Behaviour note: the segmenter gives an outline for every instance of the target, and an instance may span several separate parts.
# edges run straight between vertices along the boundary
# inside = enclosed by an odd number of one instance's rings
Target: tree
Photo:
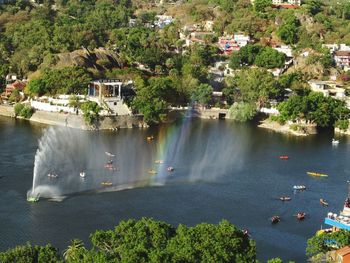
[[[294,13],[286,13],[286,14],[283,18],[283,22],[281,26],[278,28],[277,33],[278,37],[287,44],[294,44],[298,42],[299,32],[300,21],[295,17]]]
[[[41,79],[33,79],[35,80],[31,80],[28,84],[26,90],[27,93],[32,96],[35,95],[41,96],[45,94],[46,92],[45,88],[45,84],[43,80]]]
[[[235,84],[238,88],[242,96],[243,101],[250,103],[257,103],[258,107],[262,107],[270,99],[278,98],[283,91],[277,86],[273,76],[270,72],[262,69],[253,68],[251,69],[245,69],[240,71],[237,75],[235,80]]]
[[[307,95],[299,96],[294,96],[290,97],[287,101],[283,102],[278,105],[278,109],[280,113],[279,118],[282,121],[304,119],[311,122],[316,123],[320,127],[330,127],[335,125],[337,121],[342,120],[348,120],[350,116],[350,110],[346,106],[344,102],[336,100],[330,97],[324,97],[322,93],[315,92],[311,92]],[[343,122],[338,122],[338,124],[346,124]]]
[[[272,0],[254,0],[254,8],[256,12],[261,12],[259,13],[265,12],[265,9],[270,6],[272,5]]]
[[[191,96],[191,98],[193,101],[197,101],[199,103],[203,105],[208,105],[212,99],[213,89],[210,85],[206,84],[200,84],[193,92]]]
[[[172,262],[256,262],[256,258],[255,243],[247,238],[245,234],[227,221],[223,220],[217,225],[203,223],[192,227],[187,227],[183,225],[178,226],[175,237],[170,240],[167,246],[167,251]]]
[[[73,239],[70,244],[64,252],[63,255],[64,259],[68,262],[77,262],[83,257],[82,254],[83,254],[87,251],[86,250],[82,241],[78,239]]]
[[[285,61],[285,54],[281,53],[274,49],[269,47],[264,47],[257,55],[255,59],[255,64],[258,66],[263,67],[268,69],[275,68],[280,68],[284,65]]]
[[[144,115],[144,120],[149,123],[156,123],[165,117],[167,106],[177,98],[177,93],[174,87],[174,85],[170,78],[166,77],[154,77],[146,81],[140,78],[135,81],[136,95],[132,101],[132,105],[133,109],[137,110]]]
[[[252,104],[253,103],[235,102],[230,108],[228,112],[228,116],[226,116],[230,119],[236,120],[242,122],[249,121],[247,120],[252,120],[256,114],[256,105]]]
[[[0,262],[5,263],[21,262],[25,263],[27,262],[50,263],[56,263],[60,262],[60,257],[58,256],[57,249],[53,247],[49,244],[45,246],[33,246],[28,243],[23,246],[17,246],[4,252],[0,252]]]
[[[100,106],[95,102],[91,101],[89,101],[82,104],[81,105],[81,109],[83,112],[83,116],[86,123],[90,125],[94,123],[98,119],[100,110],[101,110]]]

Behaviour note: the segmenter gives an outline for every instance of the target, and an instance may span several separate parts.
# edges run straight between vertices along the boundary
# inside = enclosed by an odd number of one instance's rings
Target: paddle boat
[[[339,140],[335,140],[333,137],[332,141],[332,145],[338,145],[339,144]]]
[[[271,217],[270,220],[272,224],[278,224],[276,223],[280,222],[280,217],[276,215],[275,215]]]
[[[102,182],[101,185],[104,186],[111,186],[114,184],[111,182]]]
[[[156,172],[158,171],[156,171],[152,169],[151,169],[147,171],[149,172],[148,173],[153,175],[158,173]]]
[[[293,188],[295,190],[305,190],[306,188],[306,186],[302,185],[294,185]]]
[[[28,196],[27,199],[28,202],[38,202],[39,200],[40,193],[39,193],[35,196]]]
[[[147,141],[151,141],[154,140],[154,136],[152,135],[147,137],[146,136]]]
[[[49,173],[46,175],[50,178],[57,178],[58,176],[58,175],[53,173]]]
[[[174,171],[174,167],[171,166],[167,168],[168,173],[169,172],[173,172]]]
[[[85,178],[86,175],[85,172],[80,172],[79,176],[82,178]]]
[[[279,198],[281,201],[290,201],[291,199],[292,198],[287,196],[283,196]]]
[[[328,177],[328,175],[326,174],[324,174],[316,172],[307,172],[308,175],[318,177]]]
[[[306,219],[305,218],[305,215],[307,215],[303,212],[299,212],[296,214],[296,218],[301,221],[302,220]]]
[[[285,155],[283,156],[278,157],[282,160],[288,160],[289,158],[290,157]]]
[[[320,201],[321,205],[326,206],[328,206],[328,202],[326,200],[321,198]]]

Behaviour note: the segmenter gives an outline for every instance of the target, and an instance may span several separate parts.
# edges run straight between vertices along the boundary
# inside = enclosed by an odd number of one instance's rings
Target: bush
[[[241,102],[235,102],[230,108],[228,112],[228,118],[243,122],[253,119],[256,114],[256,108],[254,104]]]
[[[20,116],[20,114],[23,108],[24,108],[24,104],[18,103],[14,106],[15,117],[16,116]]]
[[[15,114],[15,116],[18,116],[29,119],[33,114],[34,113],[34,109],[29,105],[25,105],[20,103],[17,103],[14,108]]]
[[[81,109],[83,112],[83,116],[86,123],[90,125],[97,120],[99,115],[98,114],[101,109],[100,106],[95,102],[90,101],[86,102],[81,105]]]
[[[349,124],[349,120],[337,120],[335,123],[335,127],[336,127],[344,131],[348,129]]]

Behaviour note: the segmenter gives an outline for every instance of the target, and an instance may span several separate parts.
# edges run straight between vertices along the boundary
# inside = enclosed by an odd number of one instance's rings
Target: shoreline
[[[0,116],[22,119],[38,123],[49,125],[60,126],[83,130],[114,130],[126,128],[145,128],[149,126],[143,122],[143,117],[138,115],[100,116],[98,121],[93,125],[87,125],[84,120],[82,115],[78,115],[69,113],[49,112],[36,110],[33,114],[29,119],[24,118],[15,116],[14,107],[7,105],[0,105]]]
[[[260,121],[260,122],[257,127],[262,128],[274,131],[279,133],[288,134],[300,137],[301,136],[306,136],[314,134],[317,134],[316,125],[314,124],[286,124],[282,125],[276,121],[272,121],[268,119],[267,119]]]

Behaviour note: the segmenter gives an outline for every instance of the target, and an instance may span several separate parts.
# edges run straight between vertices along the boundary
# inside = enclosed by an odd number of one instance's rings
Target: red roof
[[[26,84],[23,82],[16,80],[18,81],[13,82],[15,83],[7,84],[6,87],[6,91],[11,91],[15,89],[22,91],[23,91],[24,87],[25,89]]]
[[[337,251],[336,253],[341,256],[343,257],[350,254],[350,247],[348,246],[346,246],[338,250]]]
[[[295,4],[273,4],[272,7],[279,8],[297,8],[301,5]]]
[[[335,54],[337,56],[350,56],[350,51],[336,51]]]

